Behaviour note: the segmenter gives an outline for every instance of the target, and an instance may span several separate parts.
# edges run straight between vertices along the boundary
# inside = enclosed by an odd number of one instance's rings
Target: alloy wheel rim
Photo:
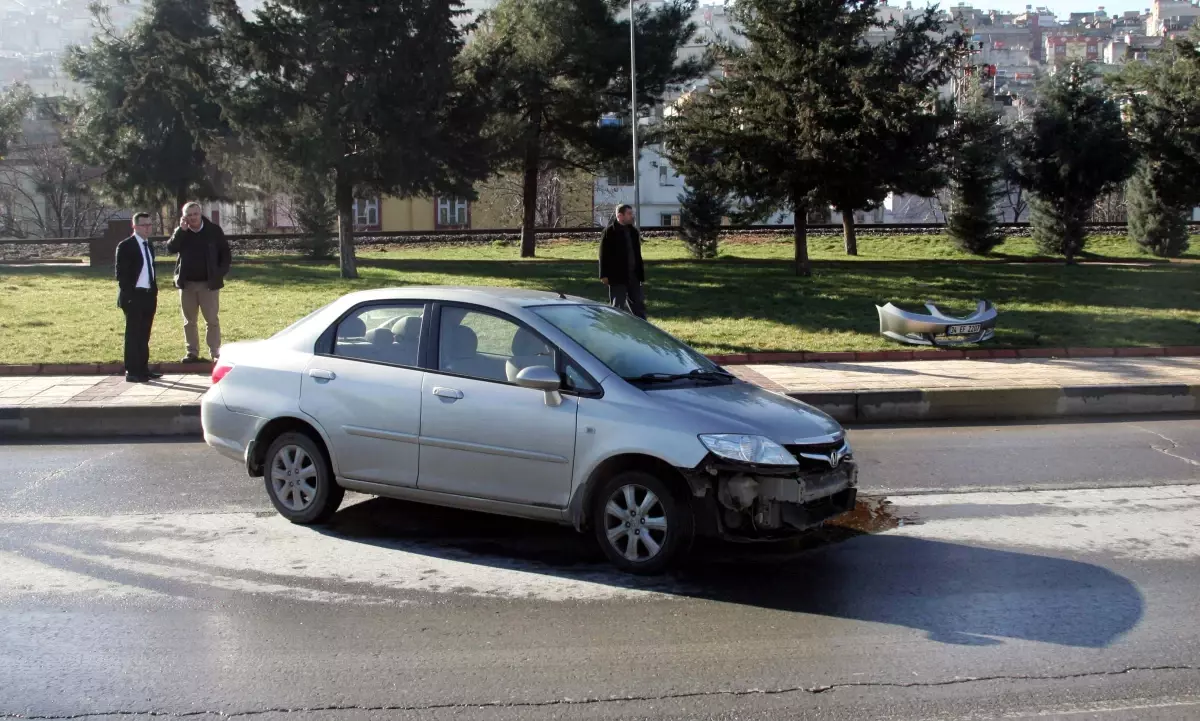
[[[288,509],[295,512],[303,511],[313,504],[316,493],[317,466],[311,456],[302,448],[296,445],[287,445],[279,450],[272,461],[271,468],[271,480],[273,492],[278,500]]]
[[[627,560],[636,563],[644,563],[659,555],[667,539],[668,527],[665,508],[660,498],[647,487],[635,484],[628,484],[617,489],[606,502],[604,515],[606,537],[610,545]]]

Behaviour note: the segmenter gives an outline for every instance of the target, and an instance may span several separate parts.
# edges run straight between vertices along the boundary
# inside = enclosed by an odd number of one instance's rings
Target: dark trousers
[[[133,375],[144,375],[148,373],[149,343],[152,326],[157,306],[157,291],[139,290],[132,291],[122,308],[125,315],[124,360],[126,373]]]
[[[642,283],[634,282],[628,285],[608,285],[610,304],[614,307],[628,312],[642,319],[646,319],[646,311]]]

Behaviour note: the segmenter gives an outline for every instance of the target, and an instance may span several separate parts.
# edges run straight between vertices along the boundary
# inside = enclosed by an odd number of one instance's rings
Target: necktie
[[[147,265],[149,283],[151,288],[155,288],[155,270],[153,260],[153,255],[149,247],[148,241],[143,240],[141,243],[143,250],[145,261]]]

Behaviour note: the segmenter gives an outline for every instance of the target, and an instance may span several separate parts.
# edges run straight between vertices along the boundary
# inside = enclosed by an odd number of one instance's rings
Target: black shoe
[[[163,373],[151,372],[146,372],[145,377],[151,380],[160,379],[163,377]]]
[[[137,374],[132,374],[126,373],[125,378],[126,382],[135,383],[145,383],[149,381],[149,377],[143,375]]]
[[[189,355],[183,358],[181,362],[190,364],[205,363],[204,359],[197,356]]]

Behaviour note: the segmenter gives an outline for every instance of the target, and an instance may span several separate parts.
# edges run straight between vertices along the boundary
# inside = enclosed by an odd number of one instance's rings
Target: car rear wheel
[[[264,477],[267,492],[278,512],[291,522],[304,525],[326,522],[336,512],[344,497],[345,490],[335,482],[330,464],[321,446],[305,433],[289,432],[281,435],[269,446]]]
[[[681,559],[690,549],[694,533],[694,525],[691,510],[684,500],[680,500],[667,484],[654,475],[641,471],[628,471],[612,476],[595,493],[591,520],[597,540],[608,559],[621,570],[637,574],[653,574],[660,573]]]

